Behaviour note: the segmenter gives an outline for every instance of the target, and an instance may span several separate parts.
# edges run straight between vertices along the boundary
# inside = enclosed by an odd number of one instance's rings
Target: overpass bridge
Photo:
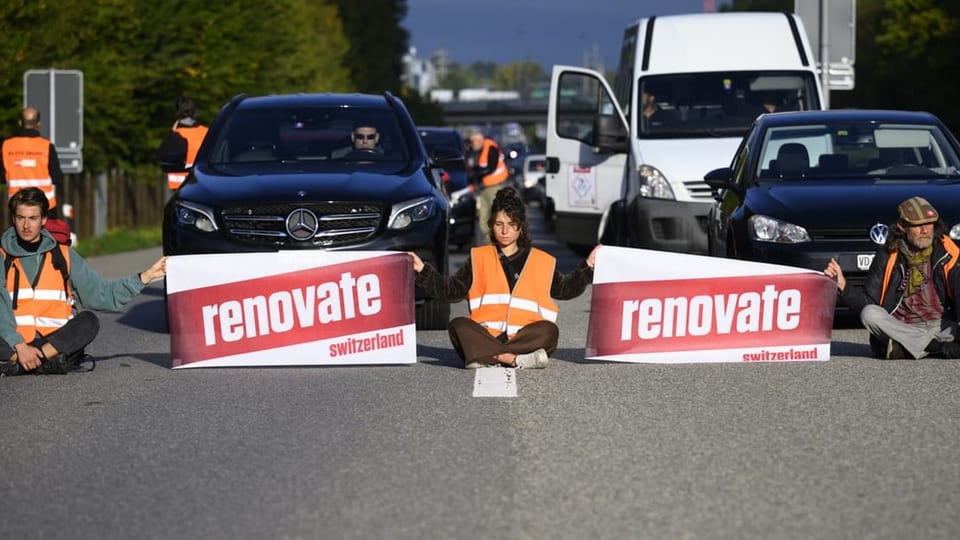
[[[438,103],[443,113],[447,125],[495,124],[510,123],[546,125],[547,119],[548,101],[544,99],[512,99],[508,100],[453,101]]]

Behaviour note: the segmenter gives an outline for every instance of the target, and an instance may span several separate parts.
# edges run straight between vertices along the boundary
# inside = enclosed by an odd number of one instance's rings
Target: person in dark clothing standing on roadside
[[[562,275],[556,268],[556,259],[547,253],[531,246],[523,200],[513,187],[498,190],[488,223],[494,243],[471,249],[470,256],[454,275],[445,277],[435,268],[411,253],[417,284],[433,297],[447,303],[468,299],[470,316],[450,320],[449,333],[452,344],[467,369],[500,365],[528,369],[545,368],[558,345],[559,331],[557,324],[558,308],[553,299],[567,300],[579,296],[592,281],[596,254],[600,246],[595,247],[586,260],[570,273]]]
[[[195,118],[196,112],[193,100],[186,96],[180,96],[176,102],[176,120],[162,142],[158,154],[159,160],[164,161],[166,157],[173,155],[185,155],[184,167],[192,167],[198,151],[208,130],[207,126],[202,124]],[[188,173],[180,172],[168,172],[166,176],[169,192],[175,191],[182,184]]]
[[[920,197],[911,197],[898,206],[899,219],[890,229],[884,246],[875,254],[863,287],[848,286],[838,262],[832,258],[824,272],[826,276],[836,279],[841,301],[857,313],[870,334],[870,344],[875,354],[882,359],[917,359],[927,357],[960,358],[960,344],[956,340],[958,333],[957,316],[960,311],[960,267],[956,266],[960,250],[947,234],[938,213],[928,201]]]
[[[7,185],[8,200],[17,192],[26,187],[36,187],[43,191],[49,202],[49,218],[58,218],[58,195],[63,196],[63,174],[56,149],[52,142],[41,135],[39,131],[41,124],[39,111],[33,107],[27,107],[22,110],[17,134],[2,143],[2,177]]]

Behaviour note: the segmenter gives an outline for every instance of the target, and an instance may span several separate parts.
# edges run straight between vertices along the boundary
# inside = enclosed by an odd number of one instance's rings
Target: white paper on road
[[[516,372],[515,368],[499,367],[487,367],[475,369],[474,392],[472,397],[517,397]]]

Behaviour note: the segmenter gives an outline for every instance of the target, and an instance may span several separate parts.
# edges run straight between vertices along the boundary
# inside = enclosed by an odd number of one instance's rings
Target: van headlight
[[[754,215],[749,218],[748,223],[748,233],[751,239],[759,241],[786,244],[793,244],[812,241],[807,231],[804,227],[766,216],[760,215]]]
[[[436,205],[430,197],[425,197],[396,204],[392,206],[391,213],[388,223],[388,228],[398,230],[407,228],[416,222],[427,220],[433,215],[436,210]]]
[[[638,168],[639,188],[639,192],[641,196],[648,198],[668,199],[675,200],[675,195],[665,177],[654,167],[647,165],[642,165]]]

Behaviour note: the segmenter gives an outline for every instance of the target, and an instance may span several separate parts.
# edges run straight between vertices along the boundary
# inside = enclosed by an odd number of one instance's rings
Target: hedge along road
[[[162,304],[162,285],[153,284],[121,314],[102,314],[102,333],[87,351],[99,358],[95,372],[0,379],[3,467],[0,489],[7,511],[0,523],[0,537],[90,538],[784,538],[960,538],[960,460],[955,449],[960,436],[960,363],[950,361],[882,362],[871,359],[862,329],[834,329],[832,361],[816,363],[653,365],[602,363],[583,360],[590,294],[560,304],[561,346],[548,370],[518,372],[516,398],[472,398],[474,373],[460,368],[444,331],[417,332],[419,363],[409,366],[213,369],[172,370]],[[103,275],[118,276],[142,270],[159,255],[159,249],[90,259]],[[559,255],[561,269],[571,269],[578,258],[537,230],[537,244]],[[462,302],[453,314],[466,313]]]

